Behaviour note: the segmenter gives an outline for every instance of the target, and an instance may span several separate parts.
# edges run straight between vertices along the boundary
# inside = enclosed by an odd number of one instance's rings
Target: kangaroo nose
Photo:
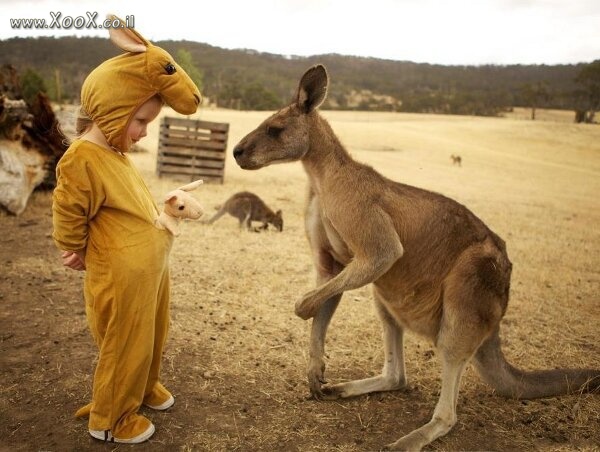
[[[236,146],[233,151],[234,158],[236,158],[236,159],[242,155],[244,151],[244,149],[239,146]]]

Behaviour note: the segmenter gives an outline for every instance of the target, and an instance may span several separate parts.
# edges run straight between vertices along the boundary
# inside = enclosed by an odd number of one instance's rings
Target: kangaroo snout
[[[244,152],[244,148],[238,145],[234,148],[233,152],[234,158],[238,159]]]
[[[253,146],[246,146],[241,144],[237,144],[233,150],[233,155],[237,163],[240,168],[248,170],[252,170],[260,168],[262,165],[257,164],[253,151]]]

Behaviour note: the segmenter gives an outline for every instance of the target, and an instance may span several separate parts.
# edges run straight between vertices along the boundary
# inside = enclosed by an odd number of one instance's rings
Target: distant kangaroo
[[[447,433],[457,421],[456,408],[460,380],[470,359],[486,382],[502,396],[517,398],[537,398],[598,389],[600,385],[600,369],[563,369],[527,372],[517,369],[506,361],[500,347],[499,326],[507,307],[512,265],[506,253],[505,242],[464,206],[442,195],[392,181],[371,168],[352,159],[327,123],[316,110],[326,97],[328,78],[325,67],[318,65],[309,69],[302,77],[293,103],[272,115],[240,141],[232,152],[240,168],[253,170],[278,162],[301,161],[308,176],[309,186],[305,215],[305,225],[317,272],[317,288],[306,293],[296,304],[296,312],[303,320],[313,316],[308,377],[311,394],[317,399],[347,397],[379,391],[399,390],[407,385],[403,353],[403,331],[408,328],[430,339],[437,349],[442,363],[442,381],[440,397],[430,422],[385,447],[391,449],[418,450]],[[373,282],[374,299],[383,329],[385,359],[381,376],[324,386],[324,346],[327,327],[344,291],[358,288]]]
[[[238,218],[241,229],[245,224],[248,230],[252,230],[256,232],[268,229],[268,223],[272,224],[280,233],[283,229],[283,224],[282,211],[273,212],[258,196],[250,192],[245,191],[237,193],[232,196],[220,207],[218,211],[213,217],[205,222],[209,224],[213,223],[226,213]],[[251,225],[252,221],[263,222],[262,226],[252,229]]]
[[[459,167],[462,166],[462,159],[460,155],[456,155],[452,154],[450,157],[453,165],[458,165]]]

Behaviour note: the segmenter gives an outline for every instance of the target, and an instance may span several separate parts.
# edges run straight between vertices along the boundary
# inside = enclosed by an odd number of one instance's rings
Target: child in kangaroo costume
[[[194,114],[201,101],[200,92],[189,77],[165,50],[153,45],[131,28],[110,28],[111,40],[126,53],[105,61],[90,73],[82,85],[81,104],[91,123],[71,145],[57,166],[57,186],[53,195],[53,239],[62,251],[63,265],[76,270],[86,270],[84,289],[88,324],[100,351],[93,383],[92,402],[77,412],[77,416],[89,416],[89,432],[94,438],[122,443],[140,443],[151,437],[156,429],[150,420],[137,413],[142,403],[159,411],[173,406],[174,398],[159,381],[161,357],[168,330],[170,289],[168,259],[174,237],[168,229],[158,227],[158,208],[146,185],[126,154],[130,146],[146,135],[146,125],[156,118],[164,102],[181,114]],[[113,22],[121,19],[109,15]]]

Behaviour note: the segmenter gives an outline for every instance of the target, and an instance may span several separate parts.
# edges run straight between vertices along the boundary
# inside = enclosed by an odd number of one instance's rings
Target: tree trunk
[[[594,123],[595,113],[597,113],[593,110],[592,110],[588,112],[585,122],[588,123]]]
[[[33,190],[38,187],[50,188],[55,186],[55,169],[58,161],[68,147],[65,136],[60,129],[49,100],[44,93],[38,93],[30,106],[22,98],[18,84],[18,78],[14,77],[16,73],[12,67],[5,66],[0,71],[0,77],[5,83],[0,86],[0,206],[16,215],[22,213]]]

